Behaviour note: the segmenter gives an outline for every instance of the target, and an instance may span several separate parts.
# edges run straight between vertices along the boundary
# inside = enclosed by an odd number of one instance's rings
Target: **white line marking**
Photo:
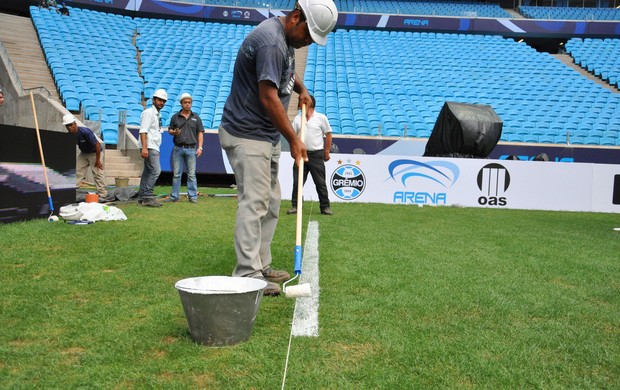
[[[299,283],[309,283],[312,293],[310,297],[300,298],[296,298],[294,314],[291,332],[293,336],[303,336],[318,337],[319,282],[319,253],[318,248],[319,236],[318,221],[309,222],[303,254],[302,271]]]
[[[383,14],[378,22],[376,27],[379,28],[385,28],[389,19],[389,15]]]
[[[498,22],[504,26],[508,29],[513,32],[521,33],[525,33],[526,31],[522,29],[509,20],[505,19],[498,19]]]

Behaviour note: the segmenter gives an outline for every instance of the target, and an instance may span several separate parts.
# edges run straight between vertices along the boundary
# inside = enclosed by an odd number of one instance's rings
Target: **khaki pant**
[[[262,271],[270,268],[272,260],[271,244],[277,225],[279,214],[281,193],[278,178],[278,170],[281,147],[280,143],[273,145],[269,142],[246,139],[233,136],[220,127],[219,132],[220,143],[225,151],[235,176],[238,194],[238,203],[234,233],[234,239],[237,258],[237,264],[232,276],[243,277],[262,277]]]
[[[96,162],[96,153],[84,153],[80,152],[77,158],[76,181],[78,187],[85,178],[86,176],[87,170],[90,166],[92,172],[99,197],[107,197],[107,193],[104,170],[100,169],[95,166]]]

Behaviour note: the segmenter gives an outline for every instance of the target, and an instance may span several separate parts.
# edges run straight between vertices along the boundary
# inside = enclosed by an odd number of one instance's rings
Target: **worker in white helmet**
[[[267,287],[263,290],[265,295],[279,295],[281,291],[279,283],[291,278],[287,272],[272,269],[271,243],[276,229],[280,206],[280,188],[278,180],[278,169],[280,153],[280,135],[284,136],[289,143],[292,156],[297,162],[302,158],[307,162],[307,151],[288,119],[287,110],[293,91],[299,93],[299,105],[311,106],[311,98],[301,79],[295,73],[295,50],[315,42],[325,46],[329,34],[336,24],[338,13],[333,0],[299,0],[292,11],[285,16],[270,18],[258,25],[244,40],[238,52],[234,66],[231,92],[225,104],[219,132],[220,142],[227,155],[235,176],[238,192],[238,203],[234,235],[237,263],[232,276],[257,278],[268,281]]]
[[[103,151],[100,144],[91,129],[86,127],[78,126],[76,117],[70,113],[63,116],[63,124],[69,133],[76,134],[77,145],[80,151],[76,161],[76,183],[78,187],[86,177],[87,171],[90,167],[92,173],[100,202],[106,200],[108,193],[106,185],[103,161]]]
[[[163,204],[156,200],[153,191],[157,180],[161,172],[160,157],[160,147],[162,139],[161,133],[163,132],[162,121],[160,112],[168,99],[166,91],[162,89],[157,89],[152,96],[152,106],[144,110],[141,115],[139,132],[141,157],[144,159],[144,167],[140,182],[140,187],[138,192],[135,197],[138,198],[138,204],[153,207],[159,207]]]

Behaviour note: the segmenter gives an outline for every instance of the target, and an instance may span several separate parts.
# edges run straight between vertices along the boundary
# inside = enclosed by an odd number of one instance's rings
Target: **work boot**
[[[198,202],[197,199],[198,198],[190,198],[189,201],[191,203],[196,203]]]
[[[144,206],[153,207],[161,207],[162,205],[162,203],[153,198],[148,198],[150,199],[145,199],[138,203]]]
[[[328,215],[333,215],[333,211],[328,207],[326,208],[325,208],[321,210],[321,214]]]
[[[267,286],[264,288],[263,293],[264,296],[277,296],[281,294],[281,288],[279,284],[271,282],[267,282]]]
[[[288,272],[281,270],[273,270],[272,268],[268,268],[264,270],[263,269],[262,274],[268,282],[278,283],[283,282],[290,279],[290,276]]]
[[[287,214],[297,214],[297,210],[296,207],[294,207],[290,209],[287,212]]]

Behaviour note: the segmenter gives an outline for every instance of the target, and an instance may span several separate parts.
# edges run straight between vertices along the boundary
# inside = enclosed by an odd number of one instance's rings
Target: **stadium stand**
[[[620,39],[596,39],[588,38],[584,39],[578,38],[572,38],[566,44],[567,53],[573,57],[575,63],[619,89],[620,87]]]
[[[560,20],[620,20],[620,9],[612,8],[593,8],[571,7],[559,7],[537,6],[522,6],[518,9],[522,15],[528,18],[535,19]]]
[[[540,135],[548,142],[566,143],[566,132],[572,141],[580,142],[583,137],[591,136],[590,144],[601,137],[594,129],[602,129],[620,119],[620,97],[567,67],[547,53],[540,53],[525,44],[497,36],[406,32],[393,32],[374,30],[338,30],[325,48],[314,45],[309,48],[305,79],[306,86],[316,95],[318,109],[339,120],[332,124],[336,133],[352,133],[350,122],[342,123],[346,119],[368,122],[373,130],[381,129],[381,135],[402,136],[406,125],[407,136],[428,137],[444,101],[491,105],[504,121],[504,134],[502,139],[514,142],[540,142]]]
[[[490,105],[504,121],[503,141],[586,144],[593,145],[617,145],[620,122],[620,97],[569,68],[547,53],[541,53],[524,43],[500,36],[375,30],[339,29],[332,34],[326,47],[314,45],[309,46],[304,78],[305,84],[317,99],[317,109],[329,116],[335,134],[361,136],[429,137],[440,110],[446,101]],[[168,123],[170,114],[180,109],[177,97],[184,92],[194,95],[194,109],[200,114],[206,128],[217,128],[232,81],[232,69],[238,47],[253,26],[208,22],[135,18],[76,8],[71,9],[71,22],[51,12],[31,7],[32,16],[53,75],[64,102],[70,110],[81,109],[89,120],[101,120],[105,143],[116,143],[118,110],[127,110],[128,124],[138,124],[144,98],[150,105],[150,96],[157,87],[166,89],[171,99],[162,112],[164,126]],[[594,55],[584,54],[585,61],[593,61]],[[391,7],[395,2],[372,2]],[[577,52],[578,42],[570,45]]]
[[[55,12],[30,6],[31,16],[61,98],[68,110],[75,111],[83,110],[85,119],[92,120],[100,120],[104,142],[111,144],[117,144],[118,110],[125,109],[127,104],[141,103],[143,81],[139,75],[135,48],[132,43],[136,22],[129,17],[84,9],[70,8],[71,15],[68,19]]]
[[[229,92],[232,79],[232,69],[238,48],[253,26],[190,21],[167,21],[160,19],[137,18],[137,24],[139,35],[136,42],[141,54],[142,68],[145,84],[145,97],[149,98],[151,92],[158,88],[166,89],[173,102],[166,105],[162,111],[163,123],[168,123],[170,113],[180,110],[180,104],[175,97],[186,91],[194,97],[194,109],[200,114],[206,128],[216,128],[219,124],[224,104]],[[180,37],[191,37],[191,39],[180,39]]]
[[[434,1],[384,1],[362,0],[341,0],[336,2],[338,9],[346,12],[417,15],[429,15],[478,17],[499,18],[508,18],[511,16],[497,4],[488,4],[476,2]]]
[[[336,7],[342,12],[353,13],[389,14],[457,16],[499,18],[509,18],[510,14],[501,8],[498,4],[494,4],[475,1],[388,1],[366,0],[335,0]],[[236,0],[235,5],[239,7],[262,8],[289,10],[293,8],[295,1],[291,0],[260,1],[254,0]],[[205,3],[220,6],[230,6],[230,0],[209,0]],[[186,0],[183,2],[201,4],[202,0]]]

